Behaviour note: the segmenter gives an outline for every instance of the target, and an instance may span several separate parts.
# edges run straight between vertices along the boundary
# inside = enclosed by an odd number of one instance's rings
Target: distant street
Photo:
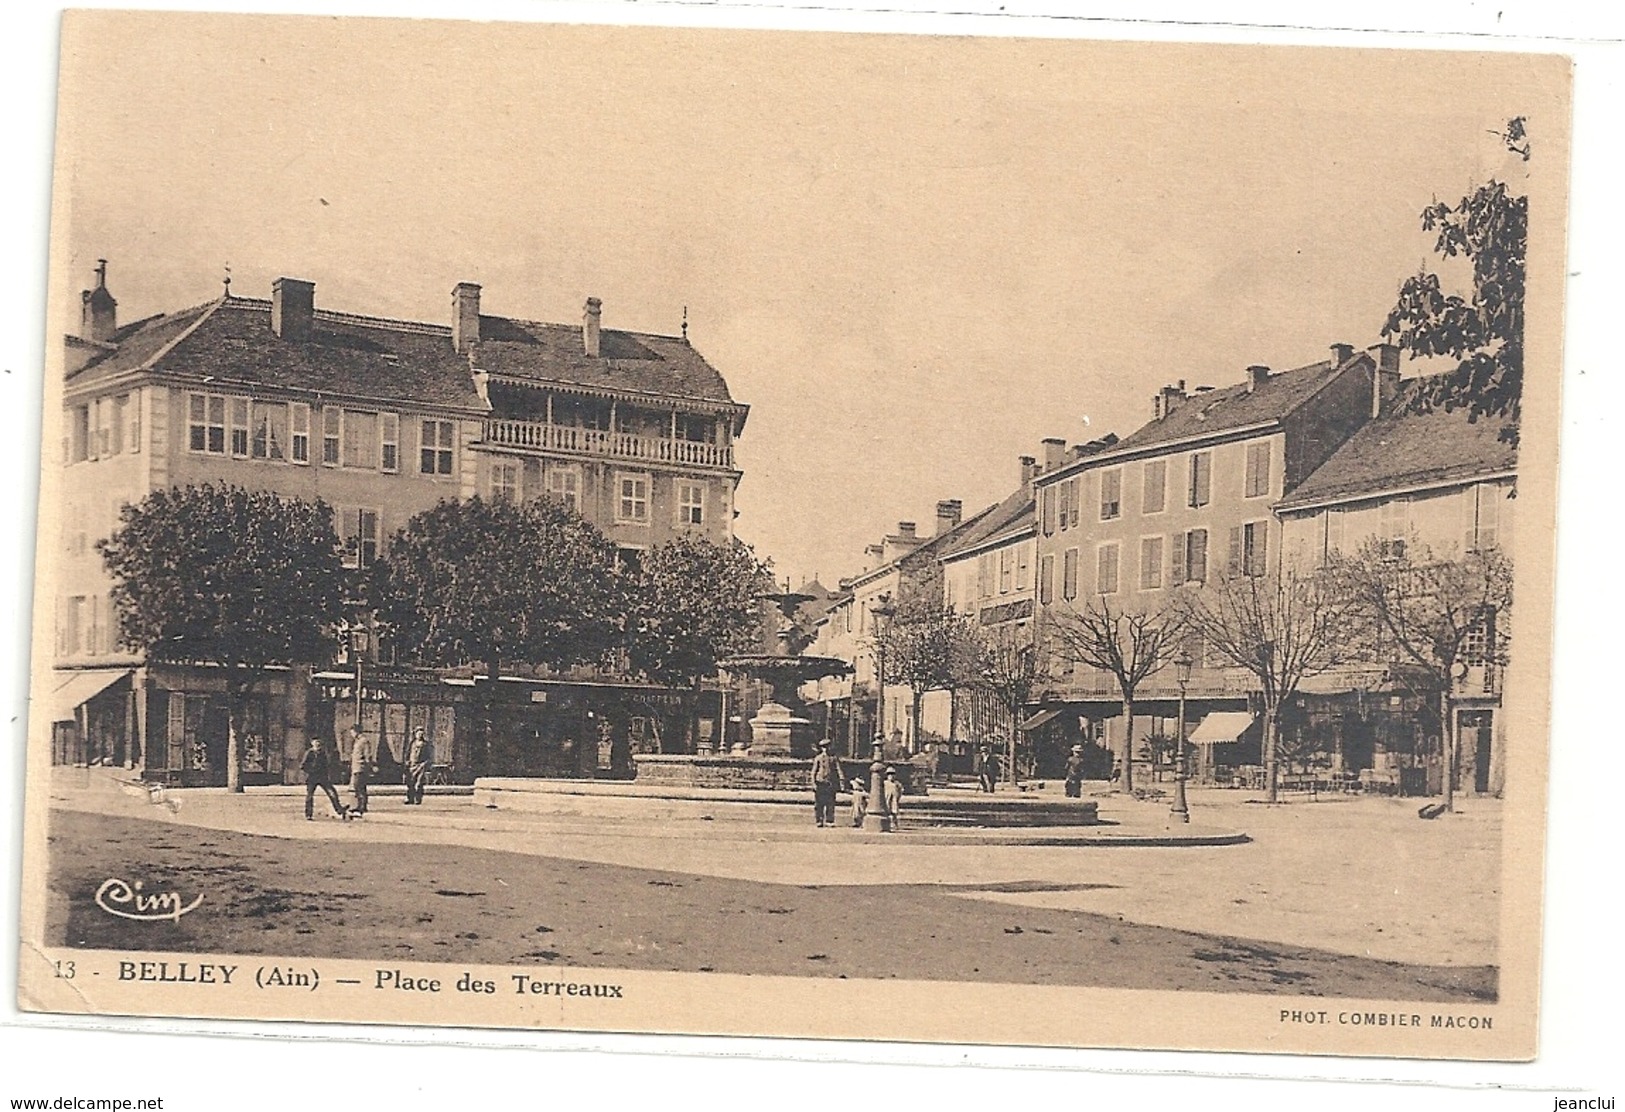
[[[1170,849],[842,844],[843,833],[784,823],[642,822],[581,816],[565,821],[485,811],[465,797],[434,799],[419,812],[385,796],[366,821],[304,823],[293,794],[178,793],[177,810],[93,789],[53,793],[50,940],[76,947],[138,949],[839,977],[973,980],[1202,991],[1250,991],[1423,1000],[1494,999],[1493,911],[1486,939],[1465,926],[1495,894],[1455,901],[1451,893],[1478,880],[1460,871],[1429,876],[1435,846],[1443,862],[1473,839],[1498,835],[1498,823],[1472,814],[1426,824],[1399,801],[1361,800],[1264,809],[1226,800],[1226,821],[1256,817],[1259,839],[1249,846]],[[93,893],[110,876],[205,899],[179,922],[135,923],[97,909]],[[1349,849],[1353,872],[1369,877],[1360,891],[1324,857],[1320,877],[1291,877],[1318,824]],[[1359,859],[1374,848],[1393,862],[1390,875],[1374,875]],[[1388,914],[1381,893],[1401,890],[1412,914]],[[1305,916],[1299,886],[1306,887],[1320,914]],[[1350,944],[1350,931],[1370,935],[1366,955]],[[1367,830],[1363,849],[1349,826]],[[1258,877],[1280,878],[1272,893]]]

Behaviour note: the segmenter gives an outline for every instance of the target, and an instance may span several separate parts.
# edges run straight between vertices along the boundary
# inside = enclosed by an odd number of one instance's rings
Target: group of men
[[[341,755],[331,751],[321,737],[313,736],[302,763],[306,786],[305,819],[314,820],[314,798],[318,789],[325,793],[338,817],[345,820],[365,815],[368,809],[368,790],[372,777],[378,772],[378,754],[376,742],[366,736],[360,725],[356,724],[350,728],[349,780],[354,805],[347,806],[341,800],[334,784],[334,770],[343,768]],[[433,744],[421,726],[413,730],[403,766],[407,805],[421,804],[428,775],[434,760]]]

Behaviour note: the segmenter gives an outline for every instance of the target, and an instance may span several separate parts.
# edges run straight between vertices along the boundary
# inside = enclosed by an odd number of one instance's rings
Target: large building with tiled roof
[[[1382,344],[1365,353],[1339,343],[1326,360],[1282,372],[1250,366],[1243,381],[1224,388],[1167,386],[1154,397],[1152,420],[1104,450],[1066,452],[1064,444],[1046,443],[1049,453],[1034,483],[1036,507],[1036,605],[1039,619],[1102,599],[1116,610],[1166,608],[1176,589],[1199,588],[1224,576],[1267,574],[1279,559],[1282,538],[1273,505],[1308,480],[1372,415],[1374,398],[1398,388],[1397,349]],[[1122,763],[1121,695],[1113,675],[1055,658],[1040,711],[1058,711],[1042,738],[1052,755],[1082,739],[1113,750]],[[1246,711],[1248,674],[1195,645],[1196,665],[1190,688],[1192,715]],[[1153,759],[1149,738],[1168,733],[1178,694],[1171,669],[1144,682],[1137,701],[1147,721],[1136,724],[1136,762]]]
[[[82,736],[98,733],[84,718],[84,702],[156,682],[138,658],[118,646],[110,586],[94,544],[115,530],[120,510],[154,490],[211,482],[332,504],[347,563],[363,567],[385,552],[391,535],[416,514],[446,499],[555,497],[600,527],[626,559],[684,532],[731,539],[734,493],[741,474],[733,465],[733,439],[742,430],[748,408],[733,401],[723,377],[682,337],[603,329],[601,303],[589,298],[581,325],[545,324],[482,314],[478,285],[457,284],[447,323],[396,320],[318,308],[314,283],[282,277],[264,300],[225,293],[204,304],[120,326],[103,262],[83,299],[81,328],[66,340],[60,560],[56,567],[56,664],[63,670],[56,714],[74,714]],[[205,769],[212,778],[218,717],[204,699],[197,713],[181,703],[165,762],[172,771]],[[305,729],[276,697],[268,696],[259,709],[270,744],[248,750],[252,777],[281,777],[277,736]],[[149,732],[132,698],[107,747],[124,761],[161,756],[136,740]],[[390,715],[380,707],[377,728],[387,734]]]
[[[1399,555],[1405,546],[1421,546],[1417,559],[1455,560],[1470,552],[1510,551],[1515,507],[1517,451],[1502,421],[1475,417],[1467,410],[1422,405],[1425,382],[1406,381],[1399,395],[1302,483],[1277,503],[1285,560],[1299,567],[1318,567],[1338,553],[1353,554],[1372,541]],[[1338,765],[1396,783],[1405,767],[1421,763],[1428,776],[1427,791],[1440,790],[1437,749],[1424,728],[1433,699],[1393,665],[1375,664],[1345,668],[1307,683],[1312,724],[1328,731]],[[1457,762],[1455,790],[1470,793],[1500,793],[1505,777],[1506,723],[1501,708],[1496,615],[1487,612],[1466,644],[1462,667],[1450,693]],[[1407,713],[1385,713],[1391,705]]]

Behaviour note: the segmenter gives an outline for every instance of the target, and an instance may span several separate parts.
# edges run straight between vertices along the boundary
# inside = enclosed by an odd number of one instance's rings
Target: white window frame
[[[229,456],[234,459],[249,459],[251,453],[252,399],[245,397],[233,396],[227,399],[227,447]]]
[[[229,450],[227,399],[222,395],[199,392],[187,392],[187,449],[189,454],[215,455],[226,456]],[[193,430],[202,429],[202,447],[193,447]],[[210,447],[210,432],[219,431],[219,448]],[[200,421],[193,413],[196,403],[201,403],[203,413]],[[219,407],[219,421],[214,420],[215,402]]]
[[[308,465],[310,461],[311,419],[311,406],[305,402],[291,402],[289,408],[289,446],[288,457],[291,462],[301,465]]]
[[[346,507],[335,510],[340,516],[341,563],[344,567],[358,569],[368,567],[383,555],[384,544],[382,511],[374,507]],[[362,527],[368,515],[372,517],[372,534],[370,538],[364,536]],[[348,536],[355,537],[355,545],[352,551],[348,543]],[[371,557],[365,555],[369,539],[372,547]],[[357,528],[351,534],[347,526],[353,522]]]
[[[420,422],[420,474],[428,476],[450,476],[455,474],[456,423],[452,421],[438,418],[423,418]]]
[[[652,478],[648,472],[615,472],[614,520],[617,524],[643,526],[648,526],[651,520]],[[636,494],[628,495],[625,486],[627,482],[642,483],[642,497]],[[633,507],[632,513],[622,512],[628,503]],[[642,509],[640,517],[635,508],[641,504]]]
[[[521,501],[522,464],[519,460],[495,458],[491,461],[488,487],[491,500],[505,499],[516,504]]]
[[[580,466],[575,464],[555,464],[549,466],[547,472],[547,493],[573,511],[579,513],[581,509],[582,474]],[[571,481],[569,490],[562,489],[558,480],[562,477],[568,477]]]
[[[1016,584],[1015,588],[1017,592],[1024,592],[1029,589],[1031,566],[1031,554],[1027,545],[1023,543],[1017,547],[1016,566]]]
[[[324,406],[321,411],[323,427],[322,436],[322,465],[326,467],[337,468],[342,466],[343,431],[344,420],[342,407],[332,406]]]
[[[684,527],[700,526],[705,524],[707,487],[706,483],[684,480],[678,480],[676,484],[678,495],[676,501],[677,525]]]
[[[282,455],[271,455],[271,440],[269,422],[266,423],[265,454],[259,454],[256,450],[258,442],[259,422],[256,421],[256,409],[267,410],[280,406],[286,411],[291,408],[280,403],[251,401],[249,408],[249,458],[260,461],[281,463],[287,461],[288,447],[282,444],[277,445]]]
[[[397,412],[379,412],[377,416],[378,420],[378,469],[381,473],[398,474],[400,469],[400,418]]]

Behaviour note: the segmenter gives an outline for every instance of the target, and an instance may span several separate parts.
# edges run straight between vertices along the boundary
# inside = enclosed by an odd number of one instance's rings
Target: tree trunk
[[[242,723],[246,696],[252,685],[252,680],[245,682],[228,675],[227,686],[228,714],[228,730],[226,764],[226,785],[228,792],[239,793],[245,791],[242,779]]]
[[[1132,699],[1125,697],[1122,702],[1125,725],[1125,734],[1123,748],[1123,770],[1121,784],[1122,790],[1126,793],[1133,793],[1134,726],[1134,720]]]
[[[1452,681],[1447,671],[1440,697],[1442,759],[1444,764],[1443,773],[1444,804],[1446,812],[1454,812],[1455,736],[1452,719],[1450,685]]]
[[[1273,804],[1278,802],[1278,707],[1271,705],[1265,708],[1263,735],[1265,773],[1266,803]]]
[[[958,711],[957,690],[950,688],[949,693],[950,702],[949,709],[949,729],[948,740],[951,745],[958,740]]]
[[[922,714],[922,692],[914,691],[912,700],[910,724],[911,728],[911,736],[904,751],[906,755],[918,752],[920,745]]]

